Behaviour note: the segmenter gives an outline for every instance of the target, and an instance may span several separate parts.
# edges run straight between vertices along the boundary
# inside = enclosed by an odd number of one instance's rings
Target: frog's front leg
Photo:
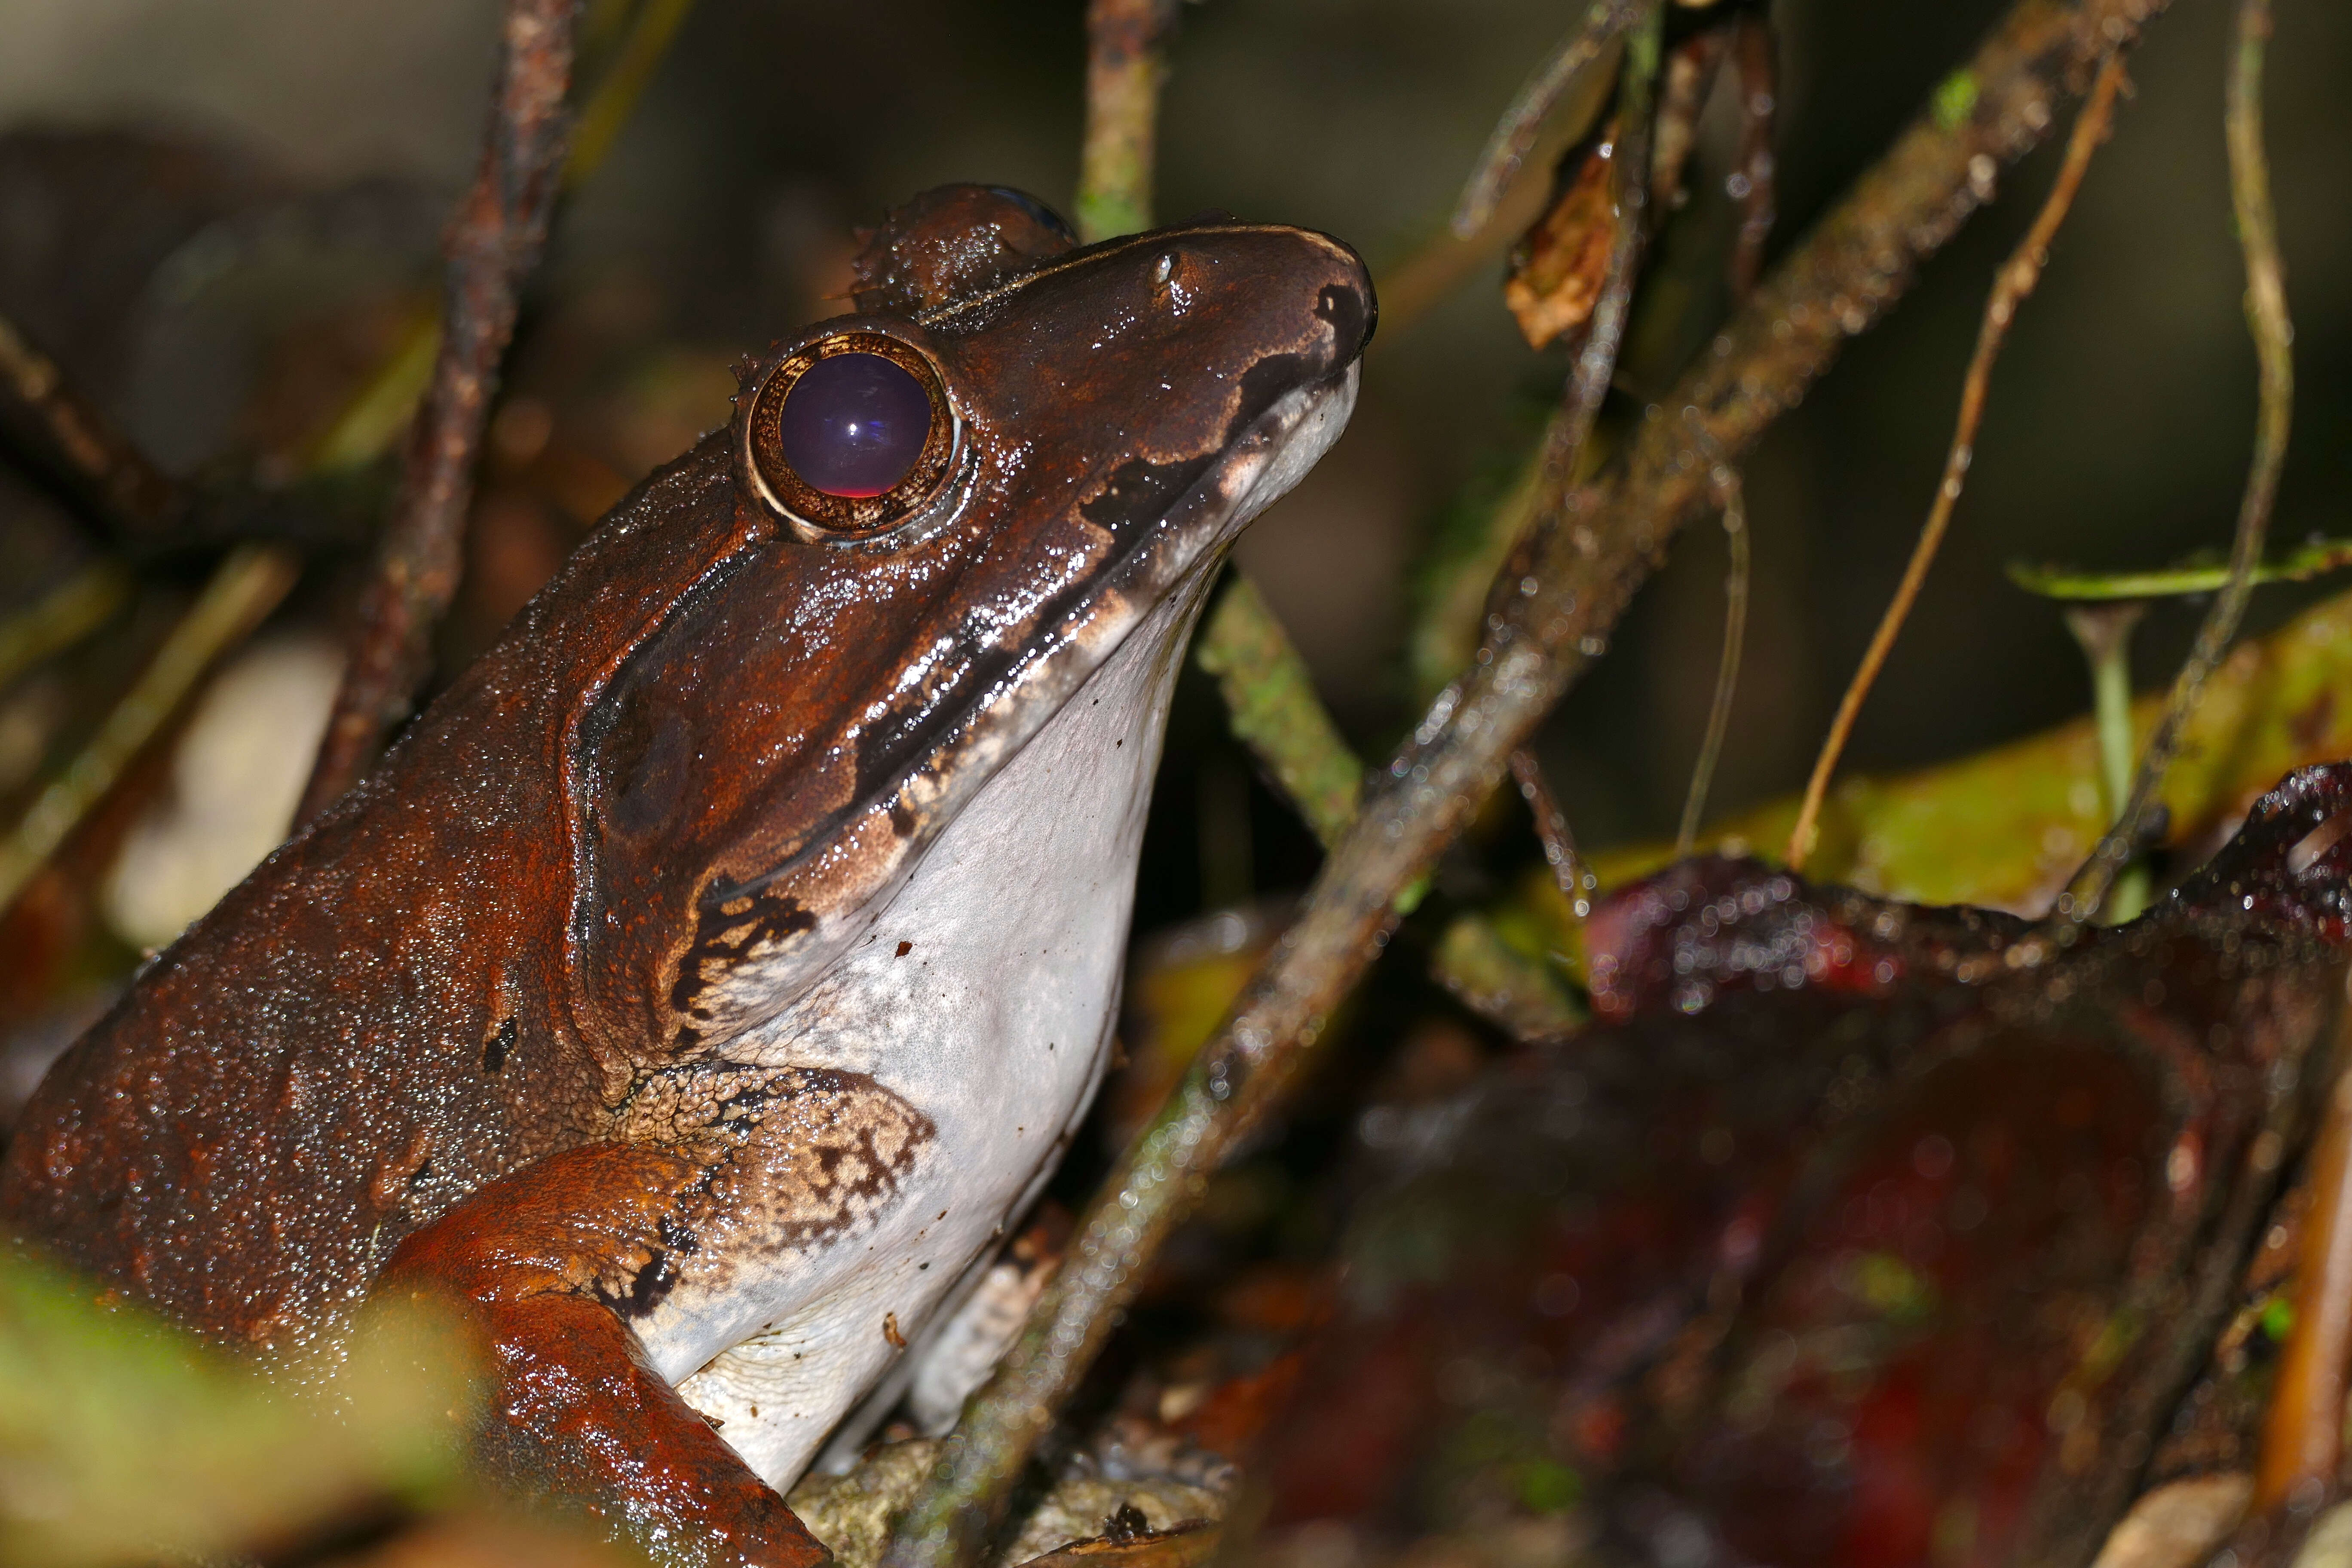
[[[796,1293],[823,1289],[829,1265],[887,1210],[929,1141],[929,1123],[903,1101],[858,1074],[703,1068],[654,1076],[633,1100],[628,1128],[660,1138],[580,1146],[542,1159],[488,1184],[403,1244],[387,1266],[377,1293],[439,1294],[465,1304],[483,1338],[493,1387],[478,1453],[487,1470],[516,1489],[561,1494],[672,1562],[807,1568],[830,1555],[656,1364],[643,1333],[658,1333],[674,1359],[683,1318],[707,1336],[704,1357],[737,1342]]]

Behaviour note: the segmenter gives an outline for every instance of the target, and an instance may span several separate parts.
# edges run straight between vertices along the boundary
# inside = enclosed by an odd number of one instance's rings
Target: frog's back
[[[499,826],[425,816],[384,801],[338,819],[266,865],[152,967],[116,1008],[66,1055],[28,1103],[0,1178],[0,1212],[71,1264],[126,1283],[183,1320],[226,1335],[274,1339],[365,1285],[393,1243],[472,1188],[564,1134],[584,1084],[549,1096],[527,1120],[511,1086],[558,1068],[509,1043],[494,1073],[498,1025],[479,954],[529,945],[527,900],[514,890],[536,885],[525,844],[491,847]]]
[[[600,1135],[607,1116],[602,1070],[573,1028],[560,992],[571,886],[559,770],[545,765],[570,717],[553,693],[578,688],[553,666],[581,658],[583,625],[604,614],[618,644],[635,634],[593,595],[616,552],[645,553],[657,542],[624,525],[591,542],[516,627],[425,715],[371,779],[263,865],[144,971],[123,999],[58,1061],[27,1105],[0,1170],[0,1218],[77,1268],[128,1286],[183,1321],[224,1336],[278,1341],[364,1289],[400,1240],[484,1184],[528,1161]],[[641,501],[703,500],[728,482],[722,457],[709,445],[648,482]],[[671,538],[665,552],[690,571],[698,540]]]

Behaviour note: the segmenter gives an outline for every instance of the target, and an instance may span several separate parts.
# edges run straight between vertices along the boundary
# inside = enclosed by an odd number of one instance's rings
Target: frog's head
[[[1019,194],[966,185],[932,193],[893,216],[859,260],[858,314],[823,322],[778,346],[747,375],[725,447],[732,481],[723,489],[706,451],[691,504],[731,508],[736,542],[648,625],[570,726],[563,768],[577,887],[569,942],[575,1000],[607,1052],[651,1039],[665,1055],[715,1049],[774,1013],[869,924],[943,828],[1123,648],[1172,662],[1216,567],[1238,532],[1328,450],[1349,415],[1375,307],[1364,266],[1349,247],[1311,231],[1215,219],[1076,249],[1057,218]],[[680,479],[653,485],[636,507],[680,507]]]

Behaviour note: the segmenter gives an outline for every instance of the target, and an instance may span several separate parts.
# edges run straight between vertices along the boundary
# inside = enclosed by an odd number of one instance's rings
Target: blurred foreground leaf
[[[68,1568],[285,1547],[351,1518],[440,1502],[457,1490],[460,1440],[474,1416],[467,1353],[451,1323],[406,1310],[371,1310],[342,1354],[322,1355],[282,1381],[209,1347],[18,1250],[0,1250],[0,1564]]]

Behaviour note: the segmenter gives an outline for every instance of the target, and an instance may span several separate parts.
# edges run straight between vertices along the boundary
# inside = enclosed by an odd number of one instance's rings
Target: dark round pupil
[[[884,494],[904,479],[923,451],[933,416],[927,391],[913,374],[889,358],[868,353],[844,353],[817,361],[793,384],[779,416],[778,440],[782,458],[803,482],[817,490],[836,497],[860,499]]]

